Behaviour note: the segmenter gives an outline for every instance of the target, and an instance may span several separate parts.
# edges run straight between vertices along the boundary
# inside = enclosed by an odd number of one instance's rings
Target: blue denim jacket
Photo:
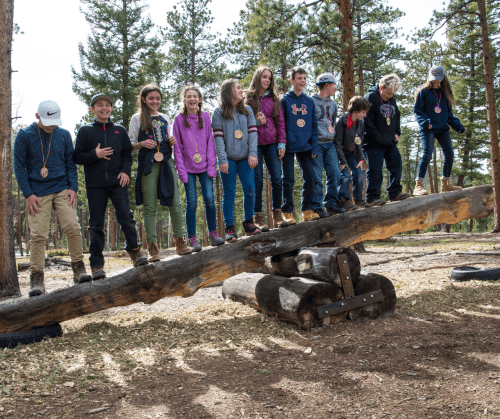
[[[73,160],[74,147],[69,131],[59,127],[55,128],[52,134],[52,141],[50,140],[51,136],[39,127],[35,122],[29,126],[18,131],[14,145],[14,170],[17,182],[25,198],[34,195],[39,197],[59,192],[66,189],[78,190],[78,179],[77,168]],[[46,166],[49,175],[44,179],[40,173],[43,166],[42,148],[41,140],[43,144],[43,155],[46,160]]]

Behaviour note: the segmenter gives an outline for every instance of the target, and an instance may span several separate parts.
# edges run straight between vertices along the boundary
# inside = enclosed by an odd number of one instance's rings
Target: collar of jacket
[[[104,123],[97,121],[97,120],[95,117],[94,120],[92,124],[94,126],[99,126],[105,125],[107,127],[113,126],[114,124],[110,117],[109,119],[108,117],[108,122]]]

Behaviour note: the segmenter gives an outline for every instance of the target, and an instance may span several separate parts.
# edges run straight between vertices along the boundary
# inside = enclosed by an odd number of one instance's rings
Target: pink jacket
[[[258,125],[257,131],[258,133],[258,145],[265,145],[277,143],[281,143],[286,144],[286,135],[284,118],[280,102],[278,100],[278,109],[279,113],[275,121],[272,117],[273,105],[273,101],[271,95],[264,95],[264,97],[260,97],[259,100],[258,109],[253,109],[256,116],[261,110],[266,118],[266,124],[262,125]]]

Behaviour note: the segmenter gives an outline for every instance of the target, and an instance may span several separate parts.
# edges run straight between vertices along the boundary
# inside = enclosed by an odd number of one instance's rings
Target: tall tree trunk
[[[0,172],[0,229],[1,233],[0,238],[0,296],[19,296],[20,292],[16,268],[15,251],[14,212],[14,198],[12,192],[12,155],[11,151],[12,123],[11,117],[12,107],[11,74],[11,57],[13,26],[13,0],[3,0],[0,4],[0,120],[0,154],[2,170]]]
[[[495,197],[494,202],[494,226],[492,232],[496,233],[500,232],[500,159],[498,137],[498,132],[494,91],[493,76],[487,18],[486,13],[485,0],[477,0],[480,22],[482,45],[483,64],[484,66],[487,108],[488,121],[490,145],[490,151],[492,163],[492,177]]]
[[[268,226],[270,229],[274,228],[273,216],[272,215],[273,210],[272,201],[272,188],[271,186],[269,172],[267,168],[266,169],[266,200],[267,218]]]
[[[437,152],[436,147],[434,144],[433,155],[433,164],[434,184],[434,193],[439,193],[438,177],[437,162]]]
[[[346,110],[350,99],[355,95],[354,76],[353,42],[352,37],[352,17],[351,4],[350,0],[337,0],[337,4],[340,12],[342,14],[341,25],[341,42],[344,47],[342,51],[342,55],[343,63],[341,67],[342,89],[343,110]]]
[[[115,214],[114,207],[110,207],[110,215],[109,219],[110,225],[109,231],[110,229],[110,238],[109,236],[110,244],[110,249],[111,251],[115,251],[117,250],[116,245],[116,229]]]
[[[364,74],[363,69],[364,71],[363,65],[364,64],[360,63],[357,70],[358,76],[358,89],[359,95],[364,97]],[[361,17],[359,13],[356,16],[356,34],[358,42],[362,43],[362,30]],[[355,0],[353,0],[353,11],[355,7]]]
[[[23,223],[23,219],[21,211],[21,203],[20,194],[21,196],[19,185],[17,188],[17,203],[18,211],[17,236],[19,248],[20,255],[24,257],[23,246],[22,227]]]
[[[54,224],[54,232],[53,234],[54,248],[57,249],[59,248],[58,238],[59,240],[58,230],[57,213],[56,215],[54,211],[54,218],[53,216]]]
[[[220,176],[217,172],[216,181],[216,204],[218,235],[223,238],[225,237],[225,229],[222,208],[222,200],[221,181]]]

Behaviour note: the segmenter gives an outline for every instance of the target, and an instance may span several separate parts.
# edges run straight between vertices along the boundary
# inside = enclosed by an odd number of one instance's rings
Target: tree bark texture
[[[490,184],[457,191],[408,199],[376,207],[367,208],[271,231],[242,239],[235,243],[211,248],[182,257],[175,257],[153,264],[121,271],[103,280],[64,288],[35,298],[7,301],[0,304],[0,333],[28,330],[38,326],[46,326],[117,306],[124,306],[140,302],[149,304],[170,296],[191,296],[200,288],[264,265],[265,258],[324,243],[331,243],[338,247],[345,247],[362,241],[385,238],[400,232],[426,228],[439,223],[455,223],[464,219],[488,217],[493,211],[493,188]]]
[[[341,42],[344,46],[342,53],[342,57],[343,63],[341,67],[342,88],[343,111],[346,111],[350,100],[355,94],[354,69],[353,46],[353,25],[351,4],[350,0],[337,0],[338,9],[342,15],[341,24]]]
[[[0,156],[1,160],[0,181],[0,229],[1,233],[0,238],[0,296],[12,296],[20,294],[16,267],[15,250],[14,211],[14,198],[12,192],[12,151],[11,147],[12,127],[11,113],[12,103],[11,76],[11,58],[13,27],[13,0],[5,0],[0,3]]]
[[[482,44],[482,52],[485,78],[488,124],[489,129],[490,149],[492,168],[492,175],[495,199],[494,200],[494,225],[493,232],[500,232],[500,159],[498,139],[498,129],[496,113],[496,108],[494,90],[494,84],[488,26],[485,3],[485,0],[477,0],[479,14]]]

